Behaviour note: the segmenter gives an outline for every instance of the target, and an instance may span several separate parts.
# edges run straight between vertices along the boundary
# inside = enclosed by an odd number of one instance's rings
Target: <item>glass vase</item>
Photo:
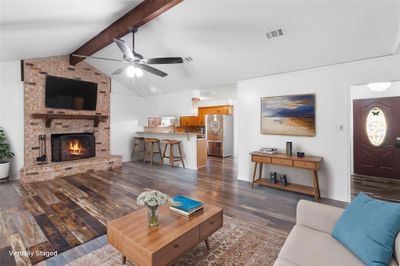
[[[152,227],[154,226],[158,226],[159,216],[159,210],[158,206],[154,207],[148,207],[148,225]]]

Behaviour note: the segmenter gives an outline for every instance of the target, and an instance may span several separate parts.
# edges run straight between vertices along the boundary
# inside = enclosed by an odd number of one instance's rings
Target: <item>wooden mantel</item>
[[[95,115],[91,115],[71,114],[62,114],[42,113],[33,113],[32,116],[35,119],[41,119],[45,120],[45,122],[46,128],[50,128],[52,120],[56,119],[81,120],[93,120],[93,125],[94,127],[98,127],[98,126],[101,121],[105,121],[109,117],[106,115],[97,114]]]

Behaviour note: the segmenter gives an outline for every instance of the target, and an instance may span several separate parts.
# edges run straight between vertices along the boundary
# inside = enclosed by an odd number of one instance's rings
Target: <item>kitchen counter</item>
[[[157,132],[139,131],[135,134],[140,137],[151,138],[156,138],[161,140],[166,139],[177,140],[182,141],[182,151],[185,164],[186,168],[195,170],[204,165],[198,165],[198,153],[199,151],[201,153],[199,157],[204,157],[202,153],[207,152],[206,149],[201,149],[198,151],[198,142],[206,139],[202,138],[198,138],[196,133],[174,132]],[[177,147],[175,147],[174,154],[178,155]],[[164,159],[164,164],[168,164],[168,159]],[[181,166],[179,162],[175,164]],[[164,149],[164,147],[161,148]]]
[[[160,132],[144,131],[139,131],[135,133],[139,133],[144,134],[142,133],[151,134],[156,134],[173,135],[185,135],[192,136],[190,135],[197,136],[198,134],[199,133],[194,133],[178,132]]]

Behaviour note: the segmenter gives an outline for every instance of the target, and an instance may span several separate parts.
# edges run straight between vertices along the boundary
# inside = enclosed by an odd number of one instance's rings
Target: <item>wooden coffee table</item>
[[[112,221],[107,224],[107,234],[108,242],[122,253],[122,263],[125,264],[127,257],[139,265],[165,265],[169,264],[202,241],[205,241],[207,249],[209,250],[208,237],[223,225],[223,212],[221,208],[208,204],[204,208],[204,213],[187,219],[176,214],[171,213],[168,206],[164,206],[160,207],[160,214],[159,225],[156,227],[149,227],[147,223],[147,209],[143,208],[127,215]]]

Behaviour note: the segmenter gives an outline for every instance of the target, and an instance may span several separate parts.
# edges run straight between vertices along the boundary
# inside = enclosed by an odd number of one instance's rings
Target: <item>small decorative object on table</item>
[[[170,198],[165,194],[155,190],[150,190],[152,191],[147,191],[143,192],[138,196],[137,200],[137,204],[141,205],[142,206],[146,206],[148,209],[148,222],[149,226],[156,226],[158,225],[159,217],[159,212],[158,208],[171,202],[172,202]]]
[[[180,195],[178,195],[172,198],[173,204],[173,206],[170,206],[170,210],[174,213],[185,216],[187,218],[189,218],[195,215],[203,213],[204,206],[202,202]]]
[[[286,154],[290,156],[292,155],[292,142],[286,142]]]
[[[277,182],[277,173],[275,172],[271,172],[270,175],[270,181],[272,184],[276,184]]]
[[[305,153],[303,152],[297,152],[297,157],[299,157],[300,158],[305,156]]]
[[[280,181],[281,185],[283,186],[287,186],[287,177],[285,174],[281,176]]]
[[[267,154],[273,154],[277,153],[277,148],[260,148],[259,152]]]

